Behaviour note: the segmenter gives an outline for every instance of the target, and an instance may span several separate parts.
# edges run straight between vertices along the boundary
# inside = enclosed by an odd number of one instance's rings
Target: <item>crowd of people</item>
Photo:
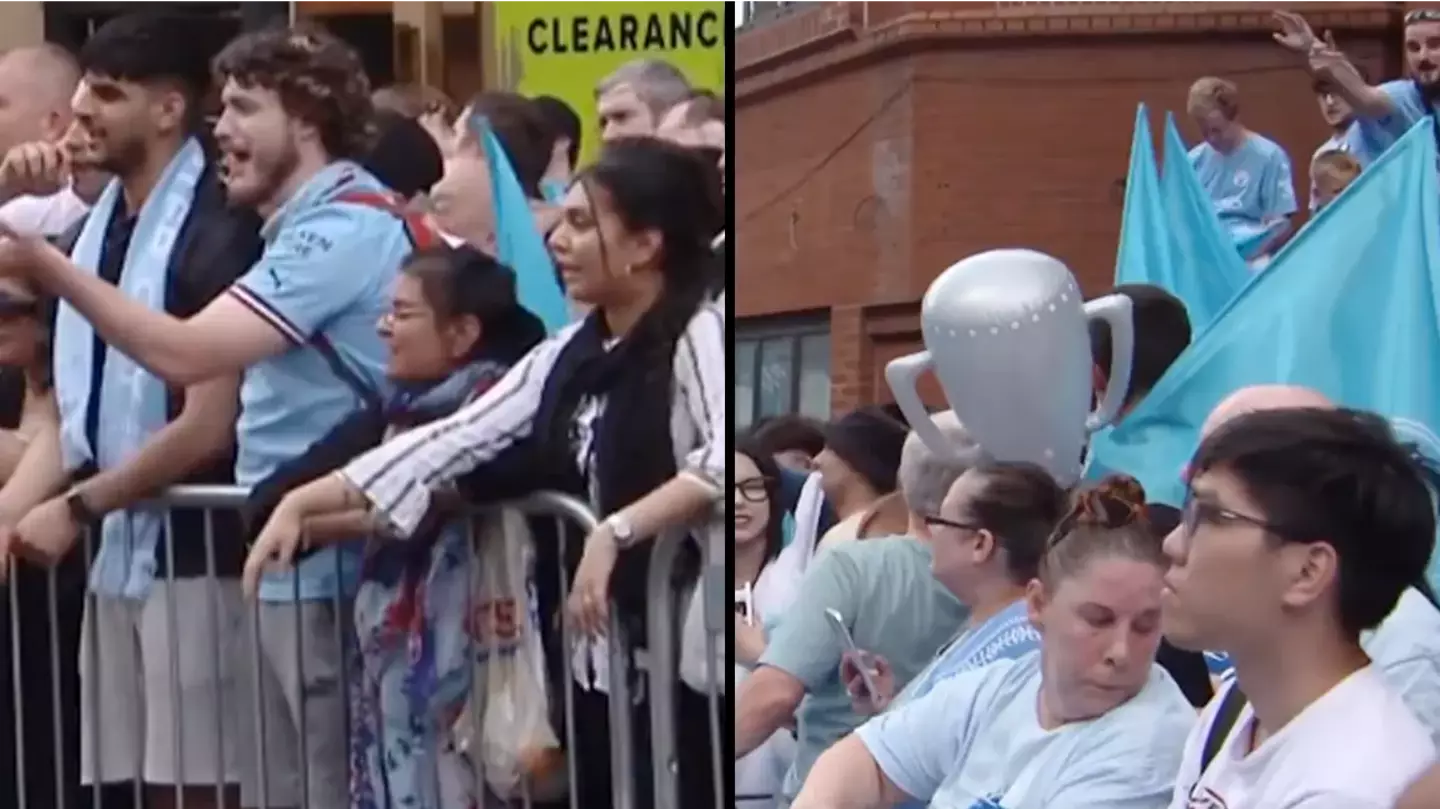
[[[1427,34],[1440,19],[1440,10],[1414,10],[1407,15],[1405,49],[1408,76],[1372,86],[1365,66],[1355,64],[1341,51],[1330,31],[1319,38],[1301,15],[1286,11],[1276,12],[1278,44],[1304,58],[1328,137],[1315,148],[1308,161],[1309,211],[1313,216],[1335,200],[1364,170],[1417,123],[1433,115],[1431,106],[1435,88],[1440,86],[1440,40]],[[1231,80],[1206,76],[1192,84],[1185,107],[1203,138],[1190,152],[1189,158],[1221,221],[1254,269],[1262,269],[1292,234],[1298,207],[1292,160],[1282,145],[1243,125],[1239,89]]]
[[[542,775],[571,772],[547,799],[607,807],[617,791],[654,806],[650,728],[650,695],[638,671],[614,672],[633,681],[634,772],[612,772],[610,683],[613,627],[646,646],[647,560],[658,541],[684,544],[670,596],[698,615],[701,558],[723,559],[725,452],[725,101],[662,60],[638,59],[599,81],[594,95],[602,145],[584,162],[580,116],[562,100],[489,90],[458,104],[431,87],[371,87],[355,51],[332,34],[302,25],[244,32],[214,54],[184,14],[151,10],[123,14],[97,29],[76,54],[45,44],[0,54],[0,419],[0,549],[7,581],[0,806],[480,807],[543,797]],[[482,770],[508,729],[489,719],[484,738],[461,738],[461,713],[531,709],[538,690],[547,749],[521,749],[519,784],[506,793]],[[598,518],[594,530],[574,531],[509,513],[468,511],[543,491],[572,496]],[[674,700],[684,727],[713,723],[704,694],[721,678],[687,633]],[[712,753],[702,734],[678,750],[681,805],[713,804]],[[475,602],[476,568],[500,547],[522,561],[509,598]],[[228,483],[241,508],[155,508],[150,502],[172,486]],[[518,685],[494,674],[496,643],[515,642],[517,621],[542,662]],[[545,293],[569,307],[556,317]]]
[[[952,393],[949,410],[928,415],[945,446],[934,446],[894,409],[866,407],[823,424],[787,415],[762,421],[737,439],[734,461],[735,741],[737,806],[836,809],[888,806],[1175,809],[1415,809],[1440,806],[1440,605],[1425,578],[1436,546],[1440,462],[1398,437],[1389,415],[1350,408],[1322,391],[1276,383],[1235,385],[1212,407],[1175,479],[1184,484],[1184,499],[1167,505],[1122,469],[1095,470],[1089,448],[1082,482],[1063,480],[1050,457],[998,457]],[[1332,135],[1310,159],[1312,209],[1324,208],[1401,136],[1440,111],[1440,13],[1417,9],[1404,20],[1405,77],[1372,87],[1328,34],[1322,39],[1297,14],[1278,12],[1276,41],[1304,58]],[[1206,77],[1193,85],[1187,107],[1203,137],[1189,163],[1243,257],[1259,270],[1286,240],[1297,208],[1289,159],[1281,146],[1242,126],[1234,83]],[[1195,340],[1185,302],[1158,286],[1128,283],[1108,290],[1129,309],[1134,345],[1117,424],[1125,424]],[[1105,321],[1090,321],[1093,401],[1106,400],[1117,336]],[[1043,307],[1018,280],[1014,290],[986,289],[998,335],[1017,311],[1041,320]],[[928,333],[967,326],[928,298],[922,321],[936,369],[946,366]],[[1054,394],[990,379],[963,380],[986,390],[973,401]],[[1049,424],[1011,424],[1012,433],[1047,432]],[[1066,414],[1082,430],[1089,412]]]

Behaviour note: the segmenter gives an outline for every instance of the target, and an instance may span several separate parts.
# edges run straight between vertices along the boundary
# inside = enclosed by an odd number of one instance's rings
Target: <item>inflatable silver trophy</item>
[[[983,456],[1002,461],[1029,461],[1045,467],[1063,486],[1077,483],[1082,471],[1082,458],[1089,435],[1113,421],[1120,412],[1129,382],[1133,352],[1133,326],[1130,299],[1116,294],[1085,303],[1075,277],[1061,261],[1041,253],[1020,248],[983,252],[952,265],[931,284],[922,302],[921,325],[926,351],[893,360],[886,368],[886,379],[912,428],[932,451],[959,458],[963,449],[951,445],[929,418],[917,392],[917,379],[927,370],[935,372],[950,406],[975,440],[972,462]],[[1111,370],[1103,401],[1092,413],[1094,367],[1087,328],[1090,320],[1106,321],[1112,336]]]

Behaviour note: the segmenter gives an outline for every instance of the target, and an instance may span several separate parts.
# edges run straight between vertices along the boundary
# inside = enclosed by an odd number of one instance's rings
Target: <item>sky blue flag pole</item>
[[[1165,123],[1163,164],[1160,191],[1169,222],[1169,233],[1172,240],[1170,273],[1177,279],[1174,287],[1161,284],[1184,301],[1190,314],[1193,330],[1197,334],[1219,314],[1251,279],[1252,275],[1215,213],[1213,203],[1200,184],[1188,157],[1188,151],[1179,133],[1172,113],[1167,113]]]
[[[1183,294],[1177,290],[1170,252],[1169,222],[1160,197],[1160,180],[1146,105],[1142,103],[1137,108],[1125,189],[1124,204],[1115,275],[1115,284],[1151,284],[1160,286],[1183,298]]]
[[[1093,442],[1089,478],[1123,470],[1141,480],[1152,500],[1179,506],[1185,494],[1179,474],[1198,444],[1198,430],[1211,410],[1229,393],[1253,384],[1284,383],[1313,387],[1346,406],[1376,411],[1390,418],[1401,435],[1432,454],[1440,451],[1435,429],[1440,423],[1440,204],[1440,188],[1435,169],[1437,154],[1431,123],[1426,118],[1367,169],[1350,189],[1317,217],[1232,302],[1194,342],[1156,386],[1121,423]]]
[[[518,301],[542,321],[549,332],[553,333],[570,321],[567,303],[544,239],[537,225],[528,199],[522,189],[508,156],[483,117],[478,115],[471,118],[470,129],[483,148],[491,180],[491,188],[496,224],[497,259],[515,272]]]

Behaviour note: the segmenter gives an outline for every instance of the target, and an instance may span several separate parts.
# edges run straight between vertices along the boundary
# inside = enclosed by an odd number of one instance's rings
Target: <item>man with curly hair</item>
[[[399,267],[417,245],[428,246],[433,236],[421,225],[401,217],[384,185],[354,161],[366,149],[372,109],[367,79],[355,51],[331,35],[299,29],[268,29],[237,37],[215,58],[214,71],[223,82],[223,111],[215,130],[226,189],[231,203],[252,208],[264,218],[264,253],[248,272],[197,314],[185,320],[153,309],[78,267],[36,238],[13,239],[0,247],[0,272],[27,272],[71,305],[107,344],[175,387],[231,373],[243,372],[235,480],[248,488],[268,479],[362,404],[377,402],[387,353],[374,325],[386,311]],[[246,717],[264,717],[268,796],[256,795],[260,761],[243,767],[244,806],[337,808],[349,806],[340,618],[332,603],[350,590],[358,569],[357,547],[323,549],[292,569],[272,571],[259,588],[259,649],[243,675],[262,678],[242,690],[247,699],[262,693],[264,705],[251,705]],[[298,761],[307,764],[309,794],[301,797]]]

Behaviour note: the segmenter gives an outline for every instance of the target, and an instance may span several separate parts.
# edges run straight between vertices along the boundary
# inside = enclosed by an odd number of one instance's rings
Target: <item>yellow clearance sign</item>
[[[620,66],[641,56],[663,59],[678,67],[696,87],[722,92],[725,85],[725,2],[503,2],[491,4],[500,85],[527,96],[550,95],[566,101],[582,119],[582,164],[595,155],[599,137],[594,91],[597,83]]]

